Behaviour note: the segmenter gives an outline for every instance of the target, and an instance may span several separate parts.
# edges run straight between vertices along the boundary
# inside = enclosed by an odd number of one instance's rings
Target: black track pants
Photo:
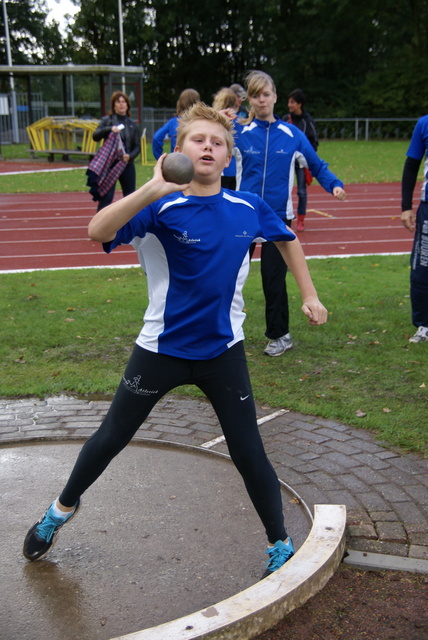
[[[161,397],[179,385],[195,384],[203,391],[211,402],[220,422],[232,460],[243,478],[246,488],[255,508],[265,527],[269,542],[287,538],[284,526],[280,488],[277,476],[266,455],[258,429],[254,402],[242,341],[214,359],[201,361],[183,359],[150,352],[135,345],[124,375],[108,412],[99,429],[83,446],[67,484],[60,497],[60,502],[66,506],[72,506],[85,491],[101,474],[112,460],[129,442]]]

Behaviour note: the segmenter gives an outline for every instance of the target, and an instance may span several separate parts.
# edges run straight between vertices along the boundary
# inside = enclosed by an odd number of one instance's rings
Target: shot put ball
[[[182,153],[178,152],[167,154],[162,164],[162,171],[164,179],[168,182],[173,182],[179,184],[187,184],[192,180],[194,173],[194,167],[189,157]]]

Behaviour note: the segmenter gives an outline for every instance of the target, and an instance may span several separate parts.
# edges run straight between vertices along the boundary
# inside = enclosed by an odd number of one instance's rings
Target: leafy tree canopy
[[[65,53],[62,38],[57,22],[47,23],[48,11],[44,0],[8,0],[6,4],[12,60],[12,64],[59,64],[63,62]],[[0,60],[2,65],[7,64],[7,56],[4,17],[3,7],[0,17]]]
[[[307,93],[309,110],[317,117],[381,117],[418,116],[428,111],[428,0],[310,0],[245,0],[210,0],[209,4],[194,0],[122,0],[124,44],[126,64],[145,67],[145,103],[151,106],[174,107],[179,93],[186,87],[195,87],[208,104],[219,87],[243,81],[247,71],[261,68],[273,76],[278,89],[277,111],[280,116],[287,112],[287,94],[298,86]],[[14,63],[31,63],[120,64],[118,0],[73,0],[79,9],[65,36],[61,36],[57,23],[46,24],[46,7],[43,0],[9,0],[7,4]],[[0,43],[0,58],[7,61],[3,39]]]

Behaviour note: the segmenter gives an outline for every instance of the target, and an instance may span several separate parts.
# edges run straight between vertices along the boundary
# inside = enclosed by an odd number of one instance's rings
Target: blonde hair
[[[196,102],[200,101],[200,96],[198,92],[191,88],[189,88],[182,91],[177,101],[176,106],[176,112],[178,116],[179,116]]]
[[[179,118],[179,125],[177,131],[177,146],[181,148],[190,126],[194,121],[201,120],[205,120],[219,124],[225,129],[225,138],[229,154],[231,154],[234,142],[234,129],[232,121],[218,111],[202,102],[197,102],[183,113]]]
[[[245,83],[247,95],[248,98],[257,97],[267,84],[271,89],[276,95],[276,88],[273,79],[266,72],[255,70],[248,73],[245,79]],[[239,121],[244,124],[250,124],[255,117],[254,109],[251,107],[248,117]]]
[[[229,88],[221,88],[214,96],[212,107],[217,110],[220,110],[230,108],[235,108],[237,101],[237,96],[235,92]]]

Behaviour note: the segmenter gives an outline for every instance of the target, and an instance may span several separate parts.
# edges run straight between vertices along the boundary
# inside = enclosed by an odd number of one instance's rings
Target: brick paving
[[[345,504],[347,508],[347,525],[348,549],[428,560],[428,460],[383,446],[368,432],[329,420],[286,411],[279,414],[275,409],[258,407],[258,418],[273,418],[261,424],[260,428],[267,452],[281,479],[312,509],[314,504]],[[96,430],[109,405],[109,401],[88,401],[66,396],[43,399],[0,399],[0,445],[4,446],[34,441],[86,439]],[[204,400],[168,395],[156,407],[135,436],[136,440],[150,439],[200,446],[222,435],[219,424],[210,404]],[[211,450],[228,453],[224,441],[212,445]]]

